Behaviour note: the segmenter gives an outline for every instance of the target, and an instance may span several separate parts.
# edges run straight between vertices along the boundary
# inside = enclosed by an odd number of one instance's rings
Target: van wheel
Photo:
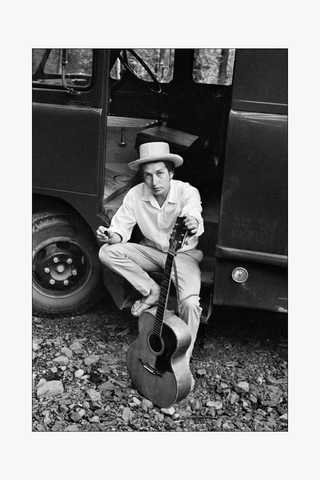
[[[72,213],[36,212],[33,217],[33,314],[41,316],[58,317],[79,314],[83,312],[98,301],[104,291],[102,277],[102,268],[98,256],[98,245],[91,230],[84,222]]]

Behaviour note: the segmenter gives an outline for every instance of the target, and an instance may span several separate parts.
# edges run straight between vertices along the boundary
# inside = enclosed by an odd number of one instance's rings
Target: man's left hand
[[[197,232],[199,223],[197,219],[193,216],[187,215],[184,221],[184,225],[188,228],[188,231],[190,235],[195,235]]]

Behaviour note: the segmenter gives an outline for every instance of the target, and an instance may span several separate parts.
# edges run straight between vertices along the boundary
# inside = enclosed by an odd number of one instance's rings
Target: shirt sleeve
[[[194,187],[189,184],[185,184],[184,188],[183,197],[183,203],[184,203],[181,214],[182,216],[187,215],[194,216],[197,220],[199,224],[197,232],[194,236],[200,236],[204,232],[204,228],[203,219],[201,214],[202,210],[201,201],[200,195],[198,190]]]
[[[130,190],[124,198],[122,204],[113,217],[111,221],[110,228],[111,231],[118,234],[122,237],[122,242],[127,242],[131,238],[132,230],[136,223],[136,220],[132,206],[132,202],[135,202],[134,196]]]

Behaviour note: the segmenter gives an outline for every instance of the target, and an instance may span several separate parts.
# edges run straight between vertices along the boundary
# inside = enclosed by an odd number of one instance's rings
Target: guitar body
[[[178,317],[170,311],[165,311],[163,322],[163,328],[161,337],[157,337],[153,332],[155,317],[152,312],[155,309],[150,309],[142,314],[139,318],[139,337],[129,348],[127,354],[127,368],[134,387],[140,394],[150,400],[155,406],[167,408],[186,397],[190,391],[191,387],[191,373],[185,355],[191,341],[191,337],[186,324]]]

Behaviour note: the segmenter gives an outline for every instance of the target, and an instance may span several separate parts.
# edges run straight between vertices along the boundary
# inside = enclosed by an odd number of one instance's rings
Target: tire
[[[99,300],[104,292],[102,276],[102,266],[98,257],[98,245],[90,228],[76,214],[67,212],[59,213],[52,211],[38,212],[33,214],[33,267],[32,271],[33,313],[38,316],[55,317],[69,316],[82,313]]]

